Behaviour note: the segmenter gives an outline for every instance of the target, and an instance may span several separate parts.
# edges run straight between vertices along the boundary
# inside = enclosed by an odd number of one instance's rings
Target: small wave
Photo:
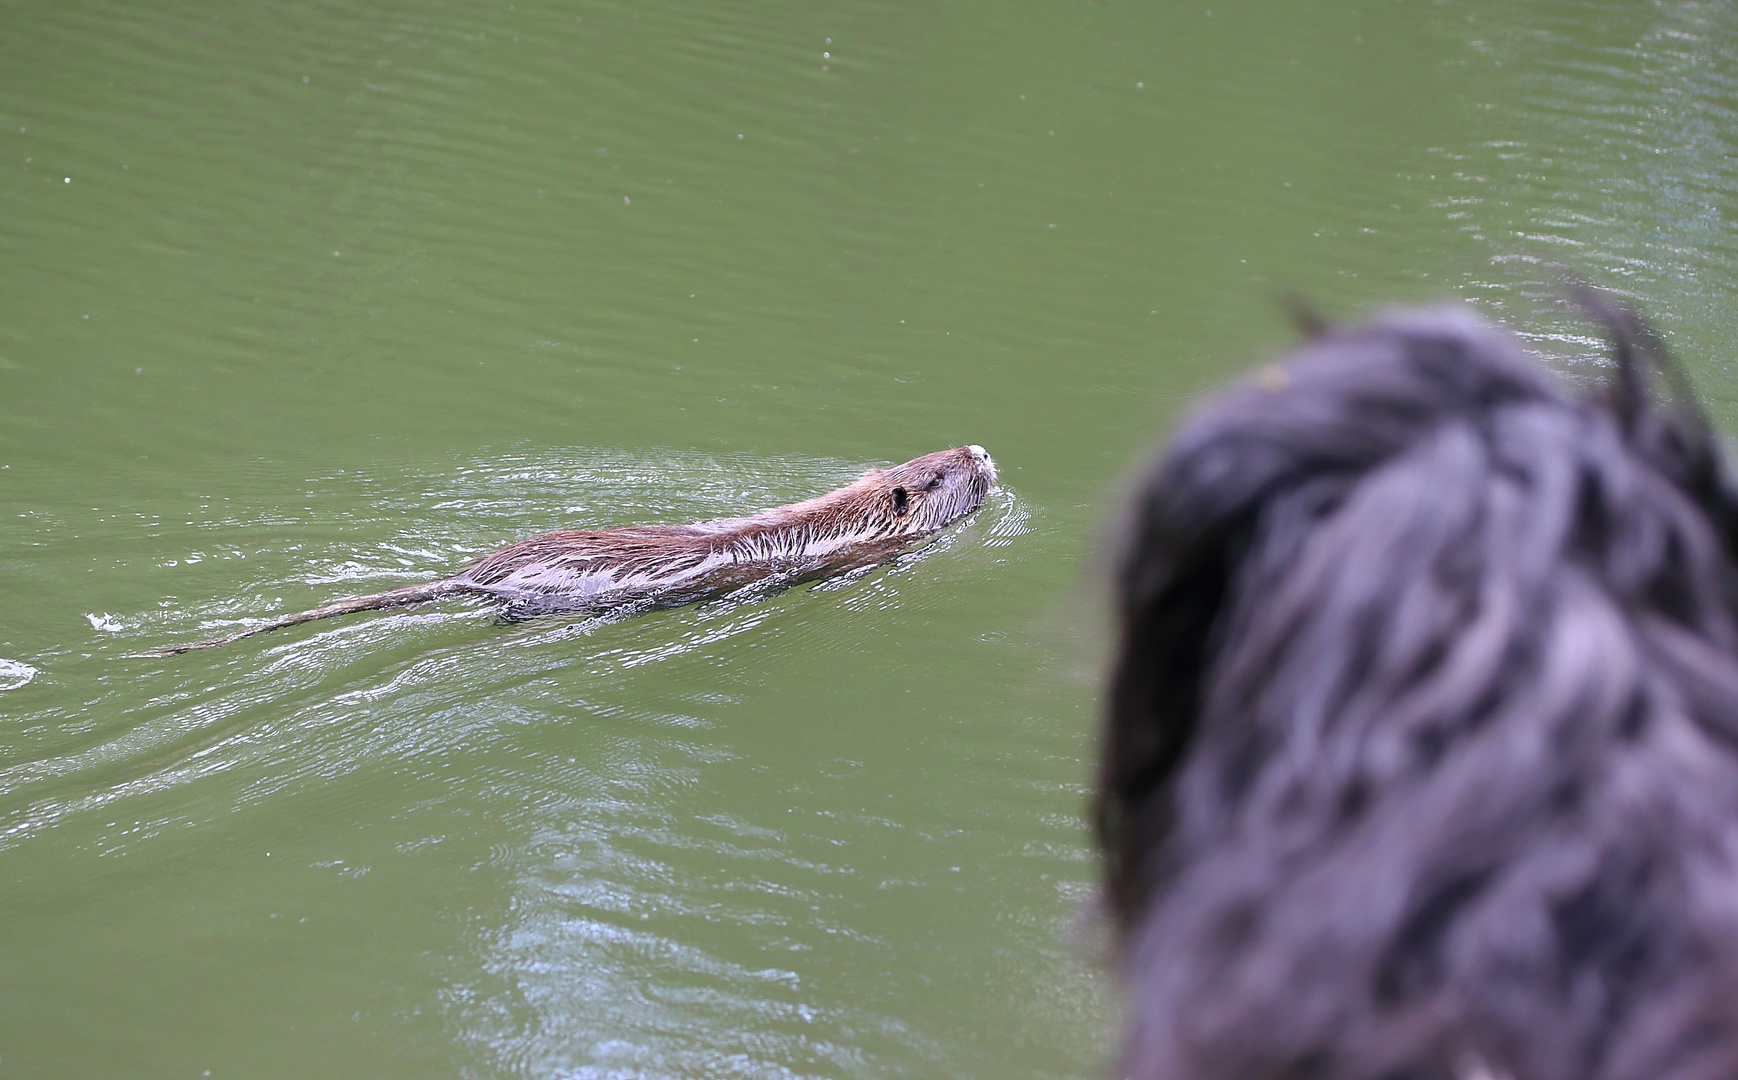
[[[17,689],[31,682],[39,673],[38,669],[22,662],[0,658],[0,692]]]
[[[1031,531],[1031,509],[1006,488],[1001,488],[991,494],[991,502],[999,512],[992,517],[991,524],[985,531],[984,542],[987,546],[1000,547],[1009,545],[1019,537]]]

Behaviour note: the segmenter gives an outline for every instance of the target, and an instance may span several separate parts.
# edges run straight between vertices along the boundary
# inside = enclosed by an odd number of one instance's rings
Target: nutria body
[[[167,655],[225,644],[240,638],[334,616],[410,605],[457,595],[479,595],[495,600],[509,618],[556,612],[607,612],[632,605],[669,606],[720,596],[757,583],[789,585],[883,562],[978,510],[997,479],[994,465],[984,448],[974,445],[928,454],[887,470],[871,469],[853,483],[822,496],[737,518],[676,525],[634,525],[598,530],[560,530],[516,543],[483,557],[452,576],[326,605],[207,641],[166,647]]]

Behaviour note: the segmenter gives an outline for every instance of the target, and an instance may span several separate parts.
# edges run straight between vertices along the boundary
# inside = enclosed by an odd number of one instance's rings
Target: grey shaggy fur
[[[1121,1075],[1140,1080],[1475,1080],[1699,1080],[1738,1074],[1738,512],[1713,436],[1681,385],[1668,401],[1650,387],[1665,361],[1647,328],[1625,310],[1586,293],[1580,299],[1616,342],[1615,378],[1598,395],[1574,396],[1503,334],[1460,310],[1415,311],[1324,334],[1208,405],[1184,424],[1138,490],[1116,579],[1120,639],[1108,695],[1097,822],[1131,1006]]]

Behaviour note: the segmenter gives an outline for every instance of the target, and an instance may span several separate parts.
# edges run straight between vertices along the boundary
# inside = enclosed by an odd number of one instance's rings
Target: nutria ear
[[[890,493],[892,500],[893,512],[895,516],[905,515],[909,508],[908,491],[902,486],[896,486],[891,489]]]

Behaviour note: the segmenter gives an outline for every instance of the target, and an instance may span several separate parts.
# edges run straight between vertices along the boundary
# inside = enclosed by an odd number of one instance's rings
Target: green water
[[[1596,346],[1549,302],[1554,259],[1640,299],[1663,326],[1725,427],[1738,420],[1733,294],[1738,11],[1719,2],[1019,3],[320,2],[0,0],[0,688],[0,1077],[1092,1077],[1104,1074],[1117,1002],[1080,922],[1095,870],[1082,829],[1101,643],[1094,611],[1095,552],[1127,466],[1192,397],[1289,339],[1272,295],[1297,290],[1338,315],[1397,300],[1467,299],[1514,325],[1573,373],[1597,373]],[[141,654],[266,615],[439,574],[501,544],[558,526],[725,516],[827,490],[864,467],[973,441],[997,456],[1007,488],[930,556],[843,585],[602,625],[575,618],[502,625],[463,602],[321,624],[167,660]]]

